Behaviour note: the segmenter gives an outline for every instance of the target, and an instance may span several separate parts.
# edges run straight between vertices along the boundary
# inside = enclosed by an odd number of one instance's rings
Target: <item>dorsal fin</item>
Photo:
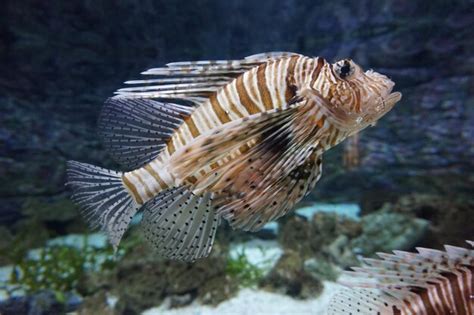
[[[141,74],[158,76],[154,79],[129,81],[125,82],[134,86],[118,90],[115,97],[109,99],[105,104],[99,120],[99,132],[103,139],[105,145],[116,161],[129,168],[136,168],[142,166],[152,160],[159,154],[169,138],[182,123],[184,117],[190,115],[194,109],[194,105],[199,105],[219,89],[244,72],[254,67],[273,59],[297,55],[293,53],[281,52],[273,52],[253,55],[240,60],[228,60],[181,62],[168,63],[165,67],[149,69]]]
[[[173,132],[181,125],[183,118],[188,116],[194,108],[176,104],[166,103],[148,99],[139,99],[117,96],[106,100],[99,118],[98,129],[100,135],[106,148],[116,161],[131,169],[139,167],[154,159],[162,149]]]
[[[177,99],[189,101],[197,104],[201,103],[222,87],[244,72],[270,60],[297,55],[296,53],[286,52],[271,52],[252,55],[240,60],[217,60],[169,63],[164,67],[153,68],[141,73],[147,75],[157,76],[157,78],[142,80],[135,80],[124,82],[133,86],[120,89],[115,94],[131,97],[159,99]]]
[[[365,266],[356,268],[349,272],[344,272],[352,277],[342,283],[351,287],[335,295],[330,305],[330,314],[342,314],[357,307],[361,312],[352,312],[357,314],[473,314],[473,306],[471,297],[473,293],[472,276],[474,265],[474,250],[465,248],[450,246],[445,246],[445,251],[423,248],[417,248],[418,253],[410,253],[402,251],[394,251],[394,254],[377,254],[383,259],[364,259]],[[377,303],[371,302],[376,300],[370,298],[372,294],[377,294]],[[370,309],[361,307],[359,305],[367,305]],[[392,307],[387,311],[386,306]]]

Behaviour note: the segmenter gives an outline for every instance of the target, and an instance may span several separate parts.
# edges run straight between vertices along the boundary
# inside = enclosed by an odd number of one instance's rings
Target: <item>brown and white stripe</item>
[[[228,123],[237,119],[279,108],[286,108],[298,89],[306,84],[317,84],[321,70],[326,63],[323,58],[310,58],[299,55],[295,55],[268,61],[249,69],[213,93],[209,94],[207,99],[200,104],[189,117],[185,118],[182,124],[169,139],[165,148],[155,160],[142,168],[123,174],[123,182],[138,204],[142,204],[163,190],[178,184],[166,168],[167,161],[176,151],[190,143],[196,138]],[[204,176],[215,168],[231,160],[251,147],[255,143],[248,143],[230,156],[207,167],[201,173],[198,177],[188,178],[190,182],[199,180],[199,176]],[[321,124],[325,123],[322,117]]]
[[[348,272],[356,279],[365,279],[360,282],[346,282],[351,288],[338,293],[333,299],[328,314],[392,314],[415,315],[448,314],[467,315],[474,314],[474,250],[451,246],[445,246],[445,252],[431,249],[419,248],[417,253],[394,251],[394,254],[378,254],[383,260],[371,259],[363,259],[367,266],[360,268],[353,268],[355,272]],[[368,278],[372,278],[375,282],[367,282]]]

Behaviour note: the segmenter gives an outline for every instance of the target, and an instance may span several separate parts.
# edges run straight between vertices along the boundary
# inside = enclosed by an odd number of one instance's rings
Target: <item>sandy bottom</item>
[[[258,315],[262,314],[283,315],[293,314],[298,315],[325,315],[331,298],[335,292],[342,288],[342,286],[333,282],[324,282],[324,290],[321,296],[315,299],[301,300],[297,300],[287,296],[253,289],[241,289],[237,296],[223,302],[216,307],[206,306],[202,306],[195,302],[188,306],[182,308],[168,309],[165,302],[162,306],[150,309],[142,313],[142,315],[240,315]]]

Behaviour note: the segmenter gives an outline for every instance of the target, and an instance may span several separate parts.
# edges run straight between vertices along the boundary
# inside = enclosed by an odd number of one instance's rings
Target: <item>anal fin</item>
[[[220,217],[216,214],[212,204],[212,196],[209,192],[197,195],[183,186],[165,191],[150,201],[145,206],[145,210],[142,221],[142,226],[146,237],[162,256],[173,259],[188,261],[193,261],[199,258],[205,257],[210,253],[214,239],[217,227],[220,222]]]

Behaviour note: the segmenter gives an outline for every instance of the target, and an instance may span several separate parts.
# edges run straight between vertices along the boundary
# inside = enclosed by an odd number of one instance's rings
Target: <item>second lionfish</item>
[[[141,224],[147,238],[163,256],[188,261],[209,255],[220,218],[227,220],[233,228],[256,231],[266,223],[284,215],[313,188],[321,175],[322,154],[346,138],[373,124],[393,107],[402,98],[400,93],[391,93],[394,83],[387,77],[371,70],[364,71],[349,58],[332,64],[319,57],[312,58],[292,53],[267,53],[251,56],[241,60],[184,62],[169,63],[166,67],[151,69],[142,74],[157,76],[151,79],[126,82],[134,86],[121,89],[105,103],[99,121],[99,131],[106,147],[115,159],[131,171],[117,172],[90,165],[72,161],[68,163],[68,184],[72,187],[74,200],[80,205],[86,218],[92,225],[105,231],[114,248],[118,245],[132,218],[140,210],[144,211]]]
[[[394,254],[378,253],[381,259],[364,258],[365,267],[353,267],[354,271],[346,272],[353,277],[345,284],[350,287],[339,292],[333,297],[328,311],[328,315],[470,315],[474,314],[474,249],[451,246],[445,246],[445,251],[425,248],[418,248],[418,253],[413,253],[402,251],[394,251]],[[474,242],[468,241],[469,245],[474,246]]]

